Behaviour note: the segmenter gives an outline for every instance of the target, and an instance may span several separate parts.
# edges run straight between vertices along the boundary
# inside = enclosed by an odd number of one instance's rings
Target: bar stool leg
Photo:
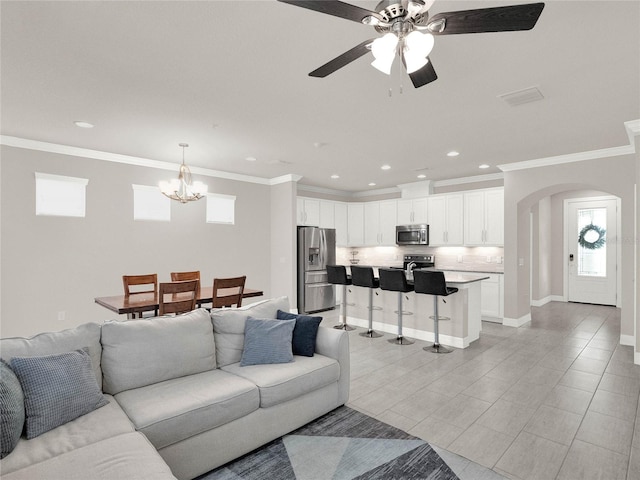
[[[382,334],[378,333],[373,330],[373,289],[369,287],[369,318],[368,329],[366,332],[362,332],[358,335],[365,337],[371,338],[375,338],[382,337]]]
[[[343,293],[342,297],[341,310],[342,322],[334,326],[335,329],[341,329],[347,331],[351,331],[356,329],[348,325],[346,317],[346,304],[347,306],[346,297],[347,290],[346,285],[343,285]]]
[[[399,345],[410,345],[415,343],[415,342],[404,337],[402,333],[402,299],[403,293],[398,291],[398,308],[397,312],[398,318],[398,333],[396,338],[390,339],[387,342]]]
[[[424,347],[422,348],[426,351],[429,351],[433,353],[441,354],[450,353],[452,350],[440,345],[439,340],[439,324],[438,301],[439,297],[434,295],[434,317],[433,315],[434,323],[434,342],[432,346]]]

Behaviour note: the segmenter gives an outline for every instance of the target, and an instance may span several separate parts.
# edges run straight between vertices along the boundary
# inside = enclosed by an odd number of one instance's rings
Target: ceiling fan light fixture
[[[407,73],[411,74],[425,66],[428,62],[427,58],[434,45],[434,36],[428,33],[424,34],[415,30],[408,34],[404,40],[403,49],[403,55],[405,62]]]
[[[396,50],[399,40],[395,34],[389,32],[383,36],[375,39],[372,43],[371,47],[371,51],[375,59],[371,64],[375,68],[384,73],[390,75],[391,68],[395,56]]]

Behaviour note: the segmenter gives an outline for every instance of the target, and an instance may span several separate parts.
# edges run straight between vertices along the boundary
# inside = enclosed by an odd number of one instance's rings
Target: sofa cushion
[[[277,310],[289,310],[289,301],[287,296],[266,300],[238,308],[213,309],[211,315],[216,343],[216,358],[218,367],[240,362],[243,350],[245,325],[246,319],[250,316],[257,318],[267,318],[276,319]]]
[[[295,325],[295,320],[258,319],[250,317],[246,320],[245,327],[245,336],[243,352],[239,366],[267,364],[286,363],[293,361],[292,345],[292,336]]]
[[[113,397],[105,395],[109,403],[105,406],[45,433],[31,440],[22,437],[13,452],[1,461],[1,468],[3,480],[5,475],[33,464],[44,462],[51,458],[123,433],[133,432],[134,428],[131,422]]]
[[[73,328],[58,332],[44,333],[28,338],[16,337],[0,339],[0,356],[9,363],[11,358],[15,356],[23,357],[32,356],[41,356],[64,353],[84,348],[88,348],[93,370],[100,388],[102,385],[101,358],[102,348],[100,343],[101,331],[100,323],[86,323]]]
[[[39,463],[35,463],[11,473],[5,472],[3,463],[3,480],[31,480],[35,479],[94,480],[132,479],[141,480],[175,480],[175,476],[159,454],[142,434],[135,431],[110,438],[72,450]]]
[[[294,356],[294,362],[269,365],[258,365],[242,367],[238,363],[222,367],[222,370],[245,378],[258,386],[260,393],[260,407],[266,408],[292,399],[337,381],[340,376],[340,367],[337,361],[328,357],[317,354],[312,357]]]
[[[144,433],[155,447],[159,449],[217,427],[253,412],[259,407],[259,393],[257,387],[246,379],[218,370],[213,370],[198,374],[182,377],[119,393],[116,398],[138,430]]]
[[[315,345],[319,326],[322,320],[322,316],[312,316],[295,314],[278,310],[277,315],[277,319],[282,320],[287,320],[296,319],[296,324],[293,332],[292,345],[293,355],[313,356],[315,352]]]
[[[104,378],[104,391],[114,395],[125,390],[137,388],[175,378],[202,372],[216,368],[214,339],[209,313],[204,309],[199,309],[187,314],[173,317],[159,317],[126,321],[113,321],[105,323],[102,330],[102,344],[103,348],[102,363]]]
[[[23,430],[25,420],[24,397],[20,383],[14,372],[7,363],[0,359],[0,439],[1,449],[0,458],[3,458],[13,451],[19,440]]]
[[[66,353],[36,357],[12,357],[11,366],[20,381],[24,394],[26,422],[25,428],[27,439],[32,439],[50,430],[106,405],[108,402],[104,397],[98,385],[92,369],[89,355],[84,349]]]

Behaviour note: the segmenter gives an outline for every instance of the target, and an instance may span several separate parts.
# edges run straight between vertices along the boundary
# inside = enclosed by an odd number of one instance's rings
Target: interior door
[[[617,203],[615,199],[605,200],[569,200],[568,205],[568,224],[567,231],[568,259],[568,300],[574,302],[588,303],[608,305],[616,305],[617,295]]]

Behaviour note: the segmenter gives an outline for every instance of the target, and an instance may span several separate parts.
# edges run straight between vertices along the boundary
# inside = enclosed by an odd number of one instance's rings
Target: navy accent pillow
[[[100,390],[92,367],[90,357],[86,350],[82,349],[67,353],[37,357],[15,357],[11,359],[11,367],[20,381],[24,393],[26,420],[26,435],[28,439],[33,438],[88,413],[109,403]]]
[[[1,451],[0,458],[3,458],[13,451],[21,436],[23,429],[25,420],[24,399],[23,392],[19,380],[11,368],[4,360],[0,359],[0,437]]]
[[[316,339],[319,326],[323,317],[317,316],[299,315],[279,310],[277,312],[277,319],[282,320],[288,320],[295,319],[296,322],[293,334],[292,346],[294,355],[298,355],[311,357],[314,356]]]
[[[244,346],[240,366],[267,364],[286,363],[293,362],[292,343],[293,330],[295,326],[295,320],[289,320],[281,321],[273,319],[257,319],[252,317],[248,317],[245,324],[245,331]]]

